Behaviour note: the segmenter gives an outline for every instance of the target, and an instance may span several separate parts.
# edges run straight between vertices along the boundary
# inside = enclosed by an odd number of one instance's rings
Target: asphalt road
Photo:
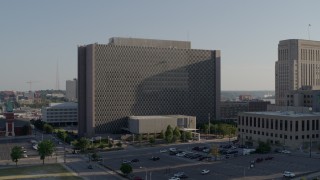
[[[139,162],[131,164],[133,168],[133,176],[138,176],[145,179],[153,179],[158,180],[168,179],[173,176],[174,173],[179,172],[184,172],[190,179],[194,180],[199,179],[203,180],[218,179],[220,180],[227,179],[283,179],[282,175],[283,171],[293,171],[297,176],[320,170],[320,160],[316,158],[309,158],[305,156],[298,156],[283,154],[271,154],[261,155],[257,154],[245,156],[240,156],[213,162],[203,162],[182,157],[172,156],[167,153],[159,153],[160,149],[175,147],[182,150],[190,151],[196,144],[192,145],[188,144],[183,144],[181,145],[173,145],[165,147],[153,147],[133,149],[112,152],[100,153],[103,157],[103,164],[115,170],[119,170],[120,167],[123,160],[139,159]],[[256,163],[254,168],[249,168],[251,161],[257,158],[264,158],[268,156],[273,156],[275,159]],[[202,169],[209,169],[211,173],[204,175],[200,174]],[[149,160],[152,156],[156,156],[160,157],[160,160],[156,161]],[[198,146],[205,145],[202,143],[197,145]],[[212,145],[208,145],[209,148]]]

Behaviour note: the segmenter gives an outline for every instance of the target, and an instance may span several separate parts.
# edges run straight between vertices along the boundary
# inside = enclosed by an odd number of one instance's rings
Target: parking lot
[[[198,145],[179,145],[167,147],[154,147],[103,153],[103,164],[115,170],[119,170],[120,166],[123,161],[130,161],[137,158],[140,162],[132,162],[131,164],[133,168],[133,176],[142,178],[143,179],[168,179],[178,172],[183,172],[190,179],[261,179],[283,179],[282,174],[285,171],[289,171],[294,172],[297,176],[316,171],[319,171],[320,159],[297,156],[290,154],[273,153],[271,154],[255,154],[243,156],[240,155],[236,157],[232,156],[229,158],[216,161],[199,161],[198,158],[194,159],[183,157],[179,157],[175,155],[170,155],[169,151],[160,153],[161,148],[169,150],[170,147],[174,147],[178,150],[186,152],[190,152],[194,146],[204,146],[204,144]],[[204,168],[210,170],[209,174],[202,175],[201,172]],[[262,161],[254,163],[254,167],[250,168],[251,161],[256,161],[258,157]],[[161,160],[151,160],[151,157],[159,157]],[[205,153],[196,152],[202,155],[205,155]],[[268,156],[270,160],[265,160]],[[208,147],[212,147],[209,144]]]

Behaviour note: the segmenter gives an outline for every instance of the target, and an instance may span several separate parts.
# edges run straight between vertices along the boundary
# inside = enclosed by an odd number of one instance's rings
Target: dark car
[[[151,160],[155,161],[160,160],[160,157],[152,157]]]
[[[175,155],[179,152],[170,151],[169,154],[171,155]]]
[[[263,158],[258,158],[254,161],[257,163],[264,161],[263,160]]]
[[[272,160],[274,157],[269,156],[264,159],[266,160]]]
[[[139,162],[139,159],[134,159],[132,160],[130,161],[132,162]]]
[[[88,165],[88,169],[93,169],[93,166],[92,165]]]
[[[183,175],[179,176],[180,179],[185,179],[189,177],[185,174],[181,174]]]
[[[195,147],[193,147],[192,150],[199,151],[199,147],[197,146]]]

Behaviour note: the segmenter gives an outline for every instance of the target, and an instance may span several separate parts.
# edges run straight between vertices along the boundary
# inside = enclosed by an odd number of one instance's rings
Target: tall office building
[[[276,105],[284,106],[288,106],[286,98],[289,93],[289,91],[303,89],[303,87],[308,86],[315,90],[320,89],[320,41],[303,40],[295,39],[290,39],[288,40],[284,40],[279,42],[278,49],[278,60],[275,65],[275,85]]]
[[[149,39],[123,38],[114,37],[110,39],[109,44],[92,44],[78,47],[78,99],[79,107],[78,111],[79,123],[79,135],[86,136],[92,136],[96,134],[113,133],[121,131],[121,128],[127,127],[127,117],[132,116],[157,115],[168,115],[179,114],[192,116],[196,116],[197,121],[208,121],[208,115],[210,114],[211,120],[219,118],[220,88],[220,50],[199,50],[191,49],[191,43],[186,41],[154,40]]]
[[[66,83],[66,97],[69,101],[76,102],[77,100],[77,79],[72,79],[74,80],[67,80]]]

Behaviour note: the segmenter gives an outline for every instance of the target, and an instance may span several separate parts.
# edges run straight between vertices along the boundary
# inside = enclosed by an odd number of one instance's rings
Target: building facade
[[[67,101],[77,102],[77,79],[72,79],[74,80],[67,80],[66,83],[66,95],[65,97],[69,100]]]
[[[51,103],[49,107],[43,107],[42,110],[42,120],[47,123],[52,125],[59,126],[77,125],[78,121],[78,103],[68,102],[66,103]]]
[[[129,132],[136,134],[156,133],[160,133],[161,131],[165,132],[169,124],[173,129],[177,127],[182,130],[187,129],[189,129],[195,131],[196,129],[196,117],[192,116],[174,115],[169,115],[165,116],[131,116],[129,117],[128,126]]]
[[[114,133],[119,132],[123,127],[127,127],[127,117],[132,116],[183,114],[191,116],[196,116],[198,121],[207,121],[209,113],[212,119],[219,119],[220,107],[220,50],[199,50],[191,49],[191,43],[184,41],[156,40],[129,38],[111,38],[109,44],[92,44],[78,47],[78,74],[79,130],[79,134],[85,136],[91,136],[95,134]]]
[[[316,112],[320,112],[320,90],[302,89],[301,90],[289,91],[286,98],[287,102],[287,106],[302,107],[309,107],[310,109],[310,111]]]
[[[317,144],[320,142],[319,134],[320,134],[319,127],[320,117],[320,113],[297,113],[293,111],[278,111],[276,112],[249,112],[239,113],[238,120],[238,134],[239,140],[243,143],[247,141],[251,141],[255,142],[262,141],[266,142],[268,141],[272,144],[277,144],[294,148],[298,148],[310,143]]]
[[[271,103],[268,101],[257,100],[254,100],[250,101],[229,101],[221,102],[220,107],[221,113],[220,111],[221,120],[230,121],[236,121],[238,117],[238,113],[243,112],[250,112],[267,111],[267,106]]]
[[[285,106],[287,105],[286,97],[288,93],[288,91],[297,90],[305,86],[311,86],[313,90],[318,90],[320,86],[320,41],[316,41],[295,39],[291,39],[287,40],[279,41],[278,50],[278,60],[275,64],[275,89],[276,105]]]

